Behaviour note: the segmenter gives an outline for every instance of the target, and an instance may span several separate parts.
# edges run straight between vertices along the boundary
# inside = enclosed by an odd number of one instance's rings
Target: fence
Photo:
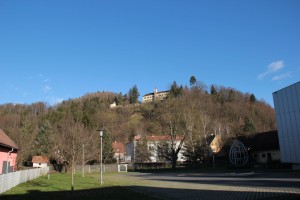
[[[100,165],[85,165],[84,168],[84,172],[88,174],[88,173],[99,172],[100,172]],[[118,172],[118,164],[104,164],[103,167],[103,172]],[[82,165],[76,165],[75,168],[75,173],[82,173]]]
[[[48,173],[49,169],[49,167],[44,167],[46,168],[39,168],[26,170],[9,173],[0,175],[0,194],[18,185],[18,184],[26,182],[37,178],[40,176],[45,175]]]

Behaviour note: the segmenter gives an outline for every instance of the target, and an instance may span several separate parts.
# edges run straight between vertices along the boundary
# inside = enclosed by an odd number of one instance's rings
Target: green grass
[[[120,186],[116,180],[112,178],[115,175],[107,173],[104,177],[105,184],[101,185],[97,179],[99,176],[99,174],[95,174],[87,175],[83,177],[79,174],[75,174],[74,185],[74,191],[71,190],[71,174],[51,174],[49,181],[46,175],[29,182],[21,184],[4,193],[0,195],[0,200],[24,200],[28,199],[33,200],[55,200],[62,199],[66,200],[70,199],[74,200],[83,199],[126,199],[130,200],[141,199],[145,200],[156,199],[141,193],[133,191],[129,189],[125,186]]]

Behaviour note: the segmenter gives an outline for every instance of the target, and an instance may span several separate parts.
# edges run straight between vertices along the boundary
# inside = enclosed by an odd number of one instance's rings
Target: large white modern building
[[[276,118],[280,148],[281,156],[281,161],[287,163],[292,163],[295,168],[300,169],[300,81],[294,84],[273,93],[274,105],[275,106]]]

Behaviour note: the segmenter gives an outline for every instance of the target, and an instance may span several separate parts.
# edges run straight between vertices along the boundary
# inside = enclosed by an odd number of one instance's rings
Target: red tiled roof
[[[115,153],[124,153],[125,152],[125,148],[124,144],[120,143],[115,141],[112,145],[115,151]]]
[[[48,157],[44,156],[33,156],[32,159],[32,163],[48,163],[49,161]]]
[[[0,129],[0,145],[3,146],[16,149],[20,149],[19,148],[6,134]]]

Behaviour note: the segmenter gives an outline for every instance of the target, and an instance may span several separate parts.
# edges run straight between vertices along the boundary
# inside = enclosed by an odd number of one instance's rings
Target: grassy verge
[[[80,174],[75,175],[74,186],[74,191],[71,190],[71,176],[68,174],[52,174],[49,181],[47,176],[44,176],[29,182],[21,184],[4,193],[0,195],[0,200],[24,200],[28,199],[33,200],[51,200],[55,200],[62,199],[66,200],[70,199],[74,200],[85,199],[126,199],[130,200],[141,199],[146,200],[155,199],[155,198],[130,190],[123,186],[121,186],[115,181],[110,181],[110,177],[113,177],[113,174],[106,174],[105,184],[101,185],[97,179],[98,174],[85,175],[87,176],[82,178]]]

